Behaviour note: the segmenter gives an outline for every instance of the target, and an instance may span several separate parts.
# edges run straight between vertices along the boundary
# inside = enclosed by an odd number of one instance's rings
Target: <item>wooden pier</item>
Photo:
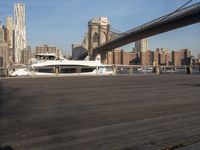
[[[12,78],[0,79],[0,139],[1,149],[5,150],[9,148],[15,150],[177,150],[196,150],[200,149],[200,76],[182,75],[138,75],[132,76],[128,75],[126,76],[109,76],[50,78]]]

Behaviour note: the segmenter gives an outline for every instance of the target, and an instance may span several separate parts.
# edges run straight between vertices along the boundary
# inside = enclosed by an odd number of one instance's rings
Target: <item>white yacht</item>
[[[87,60],[67,60],[63,58],[59,58],[59,59],[52,55],[43,55],[39,54],[41,55],[36,55],[36,60],[33,64],[26,68],[22,68],[15,71],[10,75],[13,76],[63,76],[82,75],[112,75],[113,73],[112,67],[101,64],[100,60],[91,61]]]

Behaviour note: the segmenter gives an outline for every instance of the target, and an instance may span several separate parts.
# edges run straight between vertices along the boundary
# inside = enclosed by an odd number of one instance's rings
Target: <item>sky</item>
[[[5,24],[5,19],[8,14],[14,16],[14,3],[25,3],[26,7],[26,23],[28,43],[34,50],[36,46],[40,46],[44,44],[48,44],[52,46],[56,46],[60,48],[63,54],[67,53],[71,54],[71,45],[74,43],[81,43],[83,39],[84,35],[87,30],[87,25],[89,20],[95,17],[106,16],[109,20],[112,28],[116,29],[123,32],[134,28],[145,23],[174,11],[189,0],[0,0],[0,11],[2,18],[3,24]],[[157,48],[167,48],[171,50],[179,50],[183,48],[187,48],[190,49],[195,57],[200,53],[200,23],[195,24],[175,30],[160,34],[155,36],[149,37],[149,46],[151,50],[155,50]],[[122,48],[126,51],[131,51],[132,47],[134,47],[134,42]],[[200,0],[193,0],[189,5],[200,2]]]

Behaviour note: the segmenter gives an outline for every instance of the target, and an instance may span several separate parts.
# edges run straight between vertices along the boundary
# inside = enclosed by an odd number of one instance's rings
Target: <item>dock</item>
[[[1,150],[5,150],[9,148],[12,150],[200,150],[200,75],[194,75],[117,75],[115,76],[86,76],[68,77],[38,78],[0,78],[0,138]]]

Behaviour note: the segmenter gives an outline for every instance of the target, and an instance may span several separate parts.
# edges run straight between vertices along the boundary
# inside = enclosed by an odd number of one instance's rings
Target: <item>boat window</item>
[[[97,67],[81,67],[81,73],[93,72],[96,68]]]
[[[112,66],[106,66],[106,71],[113,71],[113,70]]]
[[[61,66],[60,69],[60,73],[77,73],[78,71],[77,67],[78,68],[77,66]]]
[[[38,72],[45,73],[54,73],[54,68],[46,67],[42,67],[40,68],[36,68],[37,73]]]
[[[52,60],[55,60],[55,57],[53,56],[49,56],[50,57],[46,59]]]

